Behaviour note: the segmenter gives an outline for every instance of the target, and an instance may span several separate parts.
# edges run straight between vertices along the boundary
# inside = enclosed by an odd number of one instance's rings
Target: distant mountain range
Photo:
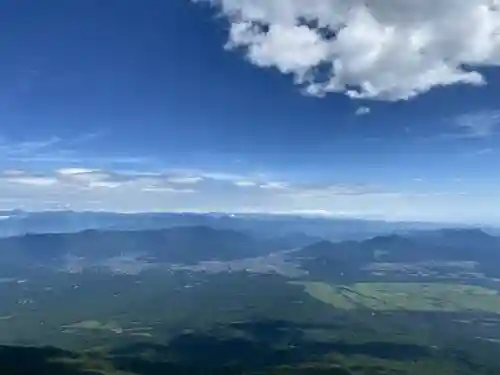
[[[434,260],[449,261],[457,260],[466,261],[480,261],[500,259],[500,238],[490,235],[479,229],[444,229],[440,230],[414,233],[405,236],[397,235],[378,236],[364,241],[347,241],[336,243],[325,241],[308,246],[300,251],[310,256],[327,257],[338,260],[355,260],[395,262],[418,262]]]
[[[212,260],[225,261],[257,257],[284,250],[294,250],[288,257],[300,262],[310,270],[316,270],[322,274],[327,274],[333,270],[345,273],[356,272],[373,262],[384,263],[398,263],[438,261],[442,262],[467,261],[480,263],[483,269],[496,274],[500,259],[500,238],[476,229],[449,229],[414,232],[405,236],[394,234],[374,237],[367,240],[333,242],[298,233],[273,237],[253,235],[233,230],[212,228],[207,226],[181,226],[165,229],[122,231],[100,230],[87,230],[75,233],[28,234],[0,239],[0,265],[28,266],[49,265],[56,266],[71,260],[83,260],[90,263],[106,261],[111,258],[130,258],[150,263],[191,264]]]
[[[478,269],[491,275],[500,275],[500,237],[494,236],[478,229],[440,229],[442,230],[415,232],[405,235],[391,235],[379,236],[363,241],[344,241],[336,243],[328,241],[322,241],[303,248],[293,255],[307,259],[306,263],[309,268],[327,276],[333,270],[345,273],[356,273],[364,267],[374,263],[400,264],[411,263],[433,263],[472,262],[477,263]]]
[[[57,264],[68,257],[86,259],[93,261],[101,261],[109,258],[133,256],[139,259],[151,262],[193,264],[201,261],[216,260],[232,260],[259,256],[274,251],[286,249],[291,244],[286,238],[269,240],[265,239],[261,240],[241,232],[229,230],[219,230],[208,227],[198,226],[194,227],[179,227],[156,230],[124,231],[110,231],[88,230],[76,233],[30,234],[0,239],[0,263],[22,265],[22,264],[37,265]]]
[[[0,211],[0,237],[16,236],[37,233],[72,233],[91,229],[102,230],[148,230],[161,229],[182,226],[206,226],[218,229],[234,230],[260,236],[275,237],[294,234],[316,237],[337,241],[351,239],[361,239],[389,233],[405,233],[409,231],[438,229],[447,225],[442,224],[397,222],[319,217],[308,217],[277,215],[214,213],[201,214],[189,213],[147,213],[127,214],[107,212],[84,212],[62,211],[27,212],[19,210]]]

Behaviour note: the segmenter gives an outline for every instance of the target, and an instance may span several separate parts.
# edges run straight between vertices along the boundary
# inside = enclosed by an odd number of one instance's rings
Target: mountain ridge
[[[195,263],[202,260],[222,259],[227,260],[261,255],[273,250],[272,244],[265,241],[261,241],[249,235],[231,230],[222,230],[201,226],[193,227],[178,227],[154,230],[117,231],[87,230],[75,233],[28,234],[0,239],[0,254],[10,256],[13,261],[16,257],[21,261],[33,261],[52,263],[68,254],[78,257],[87,257],[98,259],[121,256],[129,254],[144,255],[156,261],[166,261],[174,263]]]

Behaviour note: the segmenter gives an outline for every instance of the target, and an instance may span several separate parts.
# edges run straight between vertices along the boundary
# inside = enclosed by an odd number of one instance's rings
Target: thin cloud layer
[[[242,49],[251,63],[264,68],[276,68],[283,73],[293,75],[296,83],[304,86],[306,92],[312,95],[321,96],[331,92],[343,93],[352,98],[394,101],[409,99],[437,87],[457,84],[482,85],[487,83],[479,68],[500,66],[500,0],[407,0],[393,1],[371,0],[194,0],[208,2],[217,7],[230,22],[229,40],[226,46],[230,49]]]
[[[160,211],[275,213],[358,216],[376,215],[390,219],[405,219],[448,220],[450,216],[464,219],[475,212],[489,212],[490,221],[498,216],[494,206],[487,200],[479,200],[472,195],[451,191],[426,191],[425,187],[412,191],[403,191],[361,184],[315,184],[269,179],[256,175],[234,175],[230,173],[203,171],[174,171],[152,172],[109,170],[86,168],[63,168],[43,173],[35,173],[21,169],[0,171],[0,209],[19,208],[29,210],[63,209],[132,212]]]

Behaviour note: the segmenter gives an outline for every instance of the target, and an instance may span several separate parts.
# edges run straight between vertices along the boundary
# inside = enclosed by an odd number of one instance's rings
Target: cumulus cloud
[[[249,61],[260,67],[274,67],[283,73],[293,75],[295,82],[304,86],[306,93],[321,96],[331,92],[342,93],[357,99],[372,99],[393,101],[409,99],[437,87],[457,84],[482,85],[487,83],[479,68],[500,66],[500,0],[405,0],[393,1],[371,0],[194,0],[208,2],[217,7],[230,21],[229,39],[226,48],[243,50]]]

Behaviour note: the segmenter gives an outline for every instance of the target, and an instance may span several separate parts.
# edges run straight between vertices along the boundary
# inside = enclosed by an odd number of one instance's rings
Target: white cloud
[[[58,173],[65,176],[71,176],[85,174],[89,174],[94,172],[97,170],[85,168],[64,168],[57,170],[57,174]]]
[[[264,182],[270,178],[264,174],[259,172],[245,173],[246,174],[221,171],[204,170],[194,169],[172,169],[163,172],[163,176],[168,176],[168,180],[170,183],[183,182],[213,182],[218,183],[223,182],[242,187],[257,186],[260,182]]]
[[[402,0],[394,1],[372,0],[194,0],[207,2],[219,7],[221,11],[230,21],[228,48],[243,49],[249,61],[260,67],[274,67],[284,73],[293,74],[295,81],[305,86],[306,93],[320,96],[330,92],[341,92],[352,98],[387,100],[391,101],[408,99],[437,87],[456,84],[481,85],[486,84],[479,67],[500,67],[500,0]]]
[[[109,173],[105,171],[95,169],[79,168],[63,168],[56,171],[56,175],[60,180],[72,185],[82,187],[86,186],[91,188],[94,187],[112,187],[112,185],[116,185],[119,181],[113,181],[114,177]]]
[[[286,183],[282,182],[269,182],[262,184],[259,186],[261,189],[274,190],[284,190],[288,188],[290,186]]]
[[[333,216],[338,216],[338,212],[333,212],[325,210],[319,209],[298,209],[300,210],[296,210],[281,212],[281,214],[290,215],[311,216],[326,216],[324,217]],[[280,214],[279,212],[276,214]]]
[[[355,115],[357,116],[361,116],[369,114],[371,111],[372,110],[368,107],[360,107],[355,111]]]
[[[148,187],[143,188],[140,190],[144,192],[165,193],[174,193],[189,194],[194,193],[197,191],[193,189],[178,189],[170,187],[162,187],[150,186]]]
[[[5,181],[10,183],[23,185],[34,186],[42,187],[51,186],[57,183],[57,179],[52,177],[38,176],[31,176],[25,175],[27,176],[12,176],[4,178]]]
[[[185,177],[179,176],[181,177],[172,177],[168,178],[168,182],[174,184],[196,184],[203,181],[203,177],[197,176],[191,176]]]
[[[26,173],[22,170],[16,169],[8,169],[10,170],[5,170],[3,173],[4,176],[21,176],[25,174]]]
[[[321,199],[321,200],[339,197],[352,196],[361,196],[376,195],[380,196],[382,195],[393,194],[371,186],[359,185],[344,185],[341,184],[337,185],[333,185],[310,187],[309,186],[303,187],[295,187],[286,192],[291,197],[297,199]]]
[[[113,189],[117,188],[121,186],[121,183],[117,182],[109,181],[90,181],[88,185],[88,187],[92,189],[94,188],[98,188]]]
[[[444,184],[442,191],[428,191],[427,184],[418,184],[415,191],[400,191],[361,184],[307,184],[281,180],[251,179],[251,175],[238,181],[212,180],[196,185],[196,191],[189,186],[169,184],[169,177],[178,176],[178,172],[166,171],[161,173],[111,170],[89,170],[63,174],[58,170],[46,172],[34,172],[17,169],[15,173],[0,170],[0,208],[5,209],[19,208],[33,210],[59,209],[69,207],[74,210],[88,210],[130,212],[161,211],[222,212],[286,213],[342,216],[377,217],[390,219],[439,220],[463,220],[500,221],[500,216],[493,202],[499,200],[498,194],[482,190],[469,191],[464,183],[457,192]],[[256,188],[244,188],[246,184],[240,182],[253,182]]]
[[[257,183],[253,181],[242,180],[240,181],[236,181],[235,184],[236,186],[241,187],[253,187],[257,186]]]
[[[11,142],[4,139],[0,139],[0,154],[4,154],[7,156],[22,156],[36,154],[45,152],[55,146],[61,143],[61,139],[58,137],[52,137],[47,139],[41,140],[32,141],[16,142]]]
[[[222,172],[198,172],[200,176],[204,178],[213,180],[218,181],[223,181],[232,182],[243,178],[246,177],[238,174]]]

